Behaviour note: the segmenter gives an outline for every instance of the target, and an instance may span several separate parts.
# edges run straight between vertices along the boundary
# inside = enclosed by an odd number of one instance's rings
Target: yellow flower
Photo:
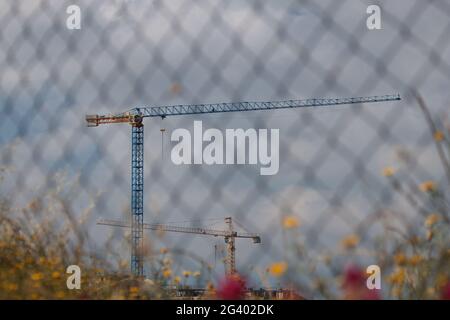
[[[280,277],[281,276],[287,271],[288,265],[286,262],[275,262],[277,263],[272,263],[269,267],[269,272],[272,276],[276,277]]]
[[[286,229],[290,229],[297,228],[300,224],[298,218],[294,216],[285,216],[283,220],[283,227]]]
[[[55,296],[57,299],[61,299],[65,297],[65,293],[62,291],[57,291],[55,295]]]
[[[31,299],[35,300],[39,299],[39,297],[37,293],[32,293],[31,295]]]
[[[395,171],[396,170],[392,167],[385,167],[382,172],[383,176],[388,177],[390,177],[394,175]]]
[[[173,281],[174,281],[175,284],[179,284],[181,282],[181,278],[178,276],[176,276]]]
[[[191,275],[191,271],[183,271],[182,274],[183,272],[183,276],[187,278],[188,277]]]
[[[394,260],[396,264],[400,266],[405,264],[406,260],[406,256],[402,253],[398,253],[394,256]]]
[[[419,187],[422,192],[432,192],[436,191],[436,186],[434,182],[432,181],[425,181],[427,182],[423,182]]]
[[[132,287],[131,288],[130,286],[129,291],[131,294],[135,294],[139,292],[139,288],[135,286]]]
[[[427,227],[431,227],[435,224],[440,220],[440,218],[439,214],[430,214],[425,221],[425,226]]]
[[[166,278],[170,278],[172,274],[172,271],[169,269],[164,269],[162,275],[163,273],[163,277]]]
[[[34,281],[38,281],[43,279],[43,274],[38,272],[39,273],[34,273],[31,275],[31,279]]]
[[[434,134],[434,137],[435,141],[440,142],[443,140],[444,140],[444,134],[443,132],[438,130],[438,132],[437,130]]]
[[[52,275],[51,275],[53,279],[57,279],[60,278],[61,274],[59,273],[61,272],[56,271],[52,272]]]
[[[410,257],[409,262],[412,266],[415,266],[419,264],[423,259],[423,257],[419,255],[412,255],[414,256]]]
[[[405,277],[405,271],[403,268],[399,268],[389,276],[389,281],[394,284],[401,285],[404,283]]]
[[[8,283],[5,285],[5,289],[8,291],[17,291],[18,289],[18,285],[15,283]]]
[[[358,245],[360,240],[358,235],[353,234],[345,237],[341,240],[341,245],[346,249],[350,249],[354,248]]]

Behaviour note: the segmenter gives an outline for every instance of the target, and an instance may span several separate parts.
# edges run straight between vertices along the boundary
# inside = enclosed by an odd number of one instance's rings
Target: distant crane
[[[227,226],[227,230],[220,230],[196,227],[185,227],[162,224],[153,224],[143,223],[143,229],[172,232],[187,233],[203,235],[208,235],[218,237],[223,237],[227,246],[225,261],[225,275],[232,275],[236,273],[235,238],[249,238],[253,240],[253,243],[261,243],[261,239],[259,235],[255,233],[240,233],[235,231],[233,227],[232,217],[226,217],[225,222]],[[100,219],[96,224],[119,227],[131,228],[130,224],[126,222],[116,220]]]
[[[394,95],[375,96],[365,97],[337,98],[317,98],[301,100],[292,100],[268,102],[246,102],[226,103],[183,105],[144,107],[137,107],[122,113],[103,115],[86,115],[87,127],[95,127],[102,124],[119,123],[126,123],[130,124],[132,128],[131,141],[131,213],[132,217],[131,222],[132,233],[131,256],[131,271],[135,276],[140,277],[144,276],[143,259],[143,219],[144,207],[143,203],[144,193],[144,169],[143,165],[144,157],[144,132],[143,119],[147,117],[160,117],[163,119],[169,116],[204,114],[234,112],[269,110],[324,106],[331,106],[351,104],[383,102],[401,100],[400,95]]]

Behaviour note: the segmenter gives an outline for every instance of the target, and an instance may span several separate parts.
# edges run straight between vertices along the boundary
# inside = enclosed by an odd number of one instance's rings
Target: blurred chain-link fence
[[[50,192],[64,194],[64,208],[85,224],[83,232],[93,253],[106,261],[117,255],[127,263],[130,252],[128,231],[95,225],[98,218],[127,220],[130,213],[130,126],[122,123],[87,129],[84,118],[86,114],[119,113],[137,106],[150,106],[241,101],[266,101],[308,98],[367,96],[400,93],[402,101],[381,104],[176,117],[145,119],[145,169],[144,222],[224,229],[223,218],[230,216],[247,229],[260,235],[263,243],[254,245],[249,239],[236,239],[237,270],[248,278],[253,287],[275,287],[284,285],[278,276],[285,274],[307,297],[326,297],[334,291],[320,291],[311,274],[326,278],[338,275],[346,264],[352,262],[362,265],[383,264],[376,252],[396,252],[397,244],[393,241],[379,247],[380,240],[386,239],[386,224],[407,234],[420,234],[424,216],[434,213],[448,216],[448,180],[445,169],[449,151],[439,144],[448,143],[448,118],[450,71],[450,3],[444,0],[424,1],[307,0],[289,1],[200,1],[124,0],[78,1],[20,0],[1,2],[0,7],[0,128],[1,163],[3,171],[2,194],[14,207],[27,208]],[[192,132],[194,120],[202,120],[204,128],[231,129],[280,129],[279,172],[272,176],[260,176],[258,165],[174,165],[170,156],[174,143],[169,139],[174,129],[185,128]],[[155,271],[150,253],[184,252],[174,256],[173,277],[184,270],[203,271],[200,260],[214,279],[222,277],[225,248],[224,239],[193,234],[151,232],[146,232],[147,275]],[[381,7],[381,30],[369,30],[366,25],[368,6],[374,4]],[[72,15],[65,10],[73,4],[81,9],[81,29],[69,29],[66,22]],[[423,97],[432,121],[424,115],[412,93],[418,93]],[[428,191],[439,192],[439,197],[430,199]],[[60,208],[50,220],[55,224]]]

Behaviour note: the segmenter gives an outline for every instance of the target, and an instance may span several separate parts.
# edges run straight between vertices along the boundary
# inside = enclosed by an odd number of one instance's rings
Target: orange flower
[[[129,292],[132,294],[135,294],[139,292],[139,288],[134,286],[129,288]]]
[[[275,262],[277,263],[272,263],[269,267],[269,272],[272,276],[276,277],[280,277],[281,276],[287,271],[288,265],[286,262]]]
[[[438,132],[437,130],[434,134],[434,137],[435,141],[440,142],[443,140],[444,140],[444,134],[443,132],[438,130]]]
[[[385,167],[382,172],[383,176],[388,177],[390,177],[394,175],[395,171],[396,170],[392,167]]]
[[[412,255],[414,256],[410,257],[409,262],[412,266],[416,266],[417,265],[422,261],[423,261],[423,257],[419,255]]]
[[[170,278],[172,274],[172,271],[169,269],[164,269],[162,275],[163,273],[163,277],[166,278]]]
[[[402,285],[404,282],[406,274],[405,270],[403,268],[399,268],[389,276],[389,281],[394,284]]]
[[[360,240],[358,235],[353,234],[345,237],[341,240],[341,245],[346,249],[350,249],[354,248],[358,245]]]
[[[432,181],[425,181],[427,182],[423,182],[419,187],[422,192],[432,192],[436,191],[436,186],[434,182]]]
[[[43,274],[38,272],[37,273],[33,273],[31,276],[31,279],[34,281],[38,281],[43,279]]]
[[[283,220],[283,227],[286,229],[290,229],[297,228],[300,224],[298,218],[294,216],[285,216]]]
[[[400,266],[405,264],[406,260],[407,260],[405,255],[402,253],[398,253],[394,256],[394,260],[397,265],[401,265]]]

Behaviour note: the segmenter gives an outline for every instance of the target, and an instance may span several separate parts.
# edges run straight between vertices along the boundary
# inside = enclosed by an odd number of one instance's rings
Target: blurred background
[[[449,137],[450,33],[450,4],[445,1],[412,1],[314,0],[253,1],[121,0],[75,1],[21,0],[0,2],[0,153],[3,238],[10,245],[10,234],[28,233],[30,242],[39,241],[35,233],[46,238],[41,251],[29,261],[31,275],[40,256],[52,255],[47,250],[62,241],[66,264],[108,263],[101,274],[129,273],[130,230],[97,225],[98,218],[130,220],[130,126],[123,124],[86,128],[85,114],[119,113],[137,106],[157,106],[183,104],[402,94],[402,101],[374,104],[318,108],[145,119],[145,167],[144,222],[190,227],[194,226],[226,230],[225,216],[261,236],[261,244],[254,244],[248,239],[236,239],[237,270],[245,277],[249,287],[283,288],[293,285],[306,298],[325,298],[339,295],[340,282],[329,281],[344,274],[350,263],[364,267],[388,263],[383,272],[383,284],[398,271],[398,265],[385,261],[402,251],[407,258],[432,252],[436,248],[448,249],[448,224],[444,226],[439,242],[411,248],[396,238],[389,240],[388,230],[402,235],[400,239],[424,236],[434,224],[423,222],[426,217],[448,223]],[[180,127],[193,131],[193,121],[202,119],[204,128],[231,129],[280,129],[280,167],[277,175],[261,176],[256,165],[174,165],[170,159],[172,131]],[[149,278],[161,276],[164,283],[202,288],[223,278],[226,247],[223,238],[181,233],[145,231],[146,273]],[[380,5],[382,30],[367,30],[368,5]],[[66,25],[70,4],[81,8],[81,29],[71,31]],[[21,290],[10,277],[2,289],[4,297],[13,297]],[[421,296],[437,297],[438,287],[428,284],[421,287]],[[67,218],[78,231],[72,234],[64,228]],[[404,297],[401,290],[395,296],[386,288],[382,297]],[[11,270],[6,256],[0,260],[3,268]],[[439,273],[434,267],[425,266],[433,277]],[[43,296],[57,298],[58,289]],[[19,229],[5,228],[7,220]],[[415,97],[421,95],[425,110]],[[445,273],[440,284],[449,278]]]

